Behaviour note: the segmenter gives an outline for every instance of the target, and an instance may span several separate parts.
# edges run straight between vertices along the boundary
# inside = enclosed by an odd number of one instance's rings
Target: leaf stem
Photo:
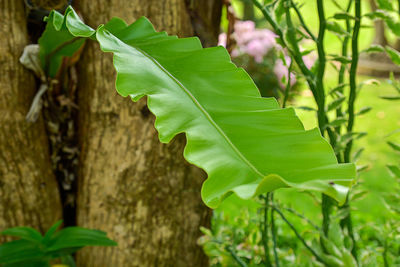
[[[267,267],[272,267],[271,261],[269,253],[268,236],[268,222],[269,202],[269,197],[271,193],[267,193],[266,197],[262,195],[260,198],[264,200],[263,215],[263,219],[260,226],[261,229],[262,239],[264,249],[264,253]]]
[[[289,51],[291,56],[296,62],[300,69],[302,73],[305,77],[310,88],[315,98],[319,98],[318,93],[315,82],[315,77],[313,73],[308,69],[304,62],[296,36],[296,29],[293,24],[290,11],[291,0],[287,0],[287,6],[285,10],[286,14],[286,21],[288,29],[287,30],[287,40],[290,46]]]
[[[326,263],[322,257],[311,247],[310,247],[304,239],[299,233],[292,223],[290,223],[284,215],[277,207],[273,206],[272,207],[280,216],[284,221],[292,230],[296,236],[311,253],[315,256],[317,260],[326,265]]]
[[[280,266],[279,259],[277,251],[277,231],[275,222],[274,209],[272,209],[271,212],[271,230],[273,245],[273,249],[275,262],[275,266],[278,267]],[[271,203],[273,204],[274,195],[275,194],[271,193]]]
[[[306,24],[304,20],[303,16],[302,16],[300,11],[296,4],[291,0],[292,7],[293,7],[297,15],[302,26],[306,32],[307,32],[311,39],[317,42],[317,39],[310,30]]]
[[[232,247],[228,245],[228,246],[225,247],[225,248],[231,255],[236,262],[242,267],[247,267],[247,265],[235,252],[232,248]]]
[[[291,208],[285,207],[280,207],[280,208],[285,210],[289,212],[302,219],[308,223],[314,228],[318,231],[322,231],[320,227],[315,224],[309,219],[295,210]]]
[[[383,260],[384,264],[384,267],[389,267],[388,259],[387,259],[388,243],[387,245],[388,241],[386,239],[384,242],[384,249],[382,253]]]
[[[284,94],[284,100],[283,98],[282,108],[285,108],[286,106],[287,101],[289,97],[289,93],[291,86],[291,73],[293,64],[293,60],[292,59],[288,69],[288,77],[286,86]]]
[[[45,68],[45,72],[48,76],[48,73],[50,65],[50,61],[53,56],[62,49],[67,46],[71,44],[80,39],[82,39],[82,37],[75,37],[70,40],[61,44],[52,50],[45,58],[45,65],[44,70]]]

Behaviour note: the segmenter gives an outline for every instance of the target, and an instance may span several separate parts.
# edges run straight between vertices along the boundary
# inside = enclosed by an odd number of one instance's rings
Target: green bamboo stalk
[[[319,126],[321,129],[322,136],[324,131],[326,121],[325,104],[325,98],[324,83],[323,81],[325,72],[326,64],[326,56],[324,48],[324,39],[326,28],[326,21],[324,9],[323,0],[317,0],[317,6],[319,22],[319,29],[318,36],[316,44],[317,44],[318,58],[319,62],[316,82],[316,86],[318,91],[318,95],[317,102],[319,112],[318,113],[318,118]]]
[[[350,92],[348,106],[348,110],[349,118],[347,126],[347,131],[348,133],[352,132],[355,118],[354,105],[357,95],[356,73],[357,69],[359,56],[358,41],[361,24],[361,0],[355,0],[355,20],[352,38],[352,60],[350,70],[349,80],[350,84]],[[349,233],[349,235],[353,242],[352,254],[356,260],[358,260],[357,253],[357,246],[356,241],[354,235],[352,223],[351,214],[350,214],[344,219]],[[350,162],[351,160],[350,156],[353,142],[350,140],[345,149],[344,154],[344,162]],[[347,205],[349,205],[347,200]]]
[[[359,56],[358,41],[359,33],[361,25],[361,0],[355,0],[355,20],[352,39],[352,60],[350,70],[350,76],[349,80],[350,84],[350,92],[348,106],[348,112],[349,118],[347,126],[347,131],[348,133],[352,132],[354,125],[355,114],[354,109],[354,105],[357,94],[356,74],[358,63]],[[344,162],[351,162],[350,155],[351,151],[353,142],[349,141],[345,149],[344,156]]]
[[[345,73],[347,64],[345,63],[341,63],[341,64],[338,77],[338,85],[344,84],[345,80]],[[350,38],[347,34],[344,38],[342,45],[342,54],[341,52],[342,57],[347,57],[348,53],[348,45]],[[351,27],[350,24],[350,20],[348,17],[345,21],[346,25],[346,32],[350,32]],[[336,111],[336,116],[337,118],[342,117],[344,115],[340,106]],[[339,163],[343,162],[342,154],[339,151],[336,155]],[[353,0],[349,0],[348,5],[346,9],[346,12],[350,12],[350,9],[352,5]],[[335,128],[335,131],[339,136],[341,131],[341,127],[339,126]],[[342,89],[338,91],[343,94],[344,89]]]

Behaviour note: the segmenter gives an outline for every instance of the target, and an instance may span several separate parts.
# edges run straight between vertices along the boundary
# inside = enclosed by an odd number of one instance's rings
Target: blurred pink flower
[[[232,53],[232,57],[236,57],[242,54],[248,54],[254,58],[258,62],[262,62],[263,58],[268,52],[271,49],[277,45],[275,38],[277,37],[275,33],[267,29],[256,29],[254,21],[237,21],[234,26],[235,31],[234,32],[233,37],[238,46]],[[225,37],[226,41],[226,35],[221,34],[220,39],[222,44]]]
[[[311,69],[312,65],[313,66],[315,62],[315,55],[313,54],[309,54],[307,55],[306,55],[302,57],[305,64],[307,68]]]
[[[247,44],[243,52],[248,52],[246,53],[252,56],[253,56],[256,62],[261,63],[263,59],[263,56],[267,53],[268,49],[263,43],[261,40],[257,39],[253,39]]]
[[[279,83],[282,88],[286,88],[286,84],[284,84],[283,85],[282,80],[284,76],[287,82],[288,78],[288,66],[285,66],[282,60],[283,59],[279,59],[275,62],[274,71],[274,72],[277,77]],[[290,80],[291,78],[290,85],[293,86],[296,82],[296,78],[294,74],[294,73],[291,72],[290,75]],[[287,65],[290,65],[291,61],[290,57],[286,56],[285,55],[285,60]]]

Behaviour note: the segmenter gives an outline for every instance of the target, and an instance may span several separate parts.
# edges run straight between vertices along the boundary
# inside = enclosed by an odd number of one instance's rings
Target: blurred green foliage
[[[350,194],[352,217],[359,248],[359,266],[400,266],[400,227],[399,222],[400,190],[397,169],[400,165],[400,152],[396,149],[400,141],[400,101],[390,101],[386,99],[396,100],[400,94],[399,83],[393,76],[379,79],[358,75],[358,93],[356,105],[357,119],[354,131],[369,133],[355,142],[353,152],[360,155],[356,160],[357,166],[362,166],[357,183]],[[259,201],[242,200],[233,196],[228,199],[215,211],[211,230],[203,230],[205,234],[201,241],[214,266],[240,266],[233,258],[227,247],[233,248],[237,255],[242,255],[248,266],[269,266],[262,261],[264,257],[260,229],[262,205]],[[318,241],[323,235],[299,215],[304,216],[316,225],[322,225],[321,196],[314,194],[301,192],[291,189],[282,189],[275,192],[275,199],[283,212],[309,244],[321,253],[325,250]],[[289,226],[283,222],[276,214],[277,248],[281,266],[320,266],[291,230]],[[308,130],[317,126],[317,119],[313,111],[316,105],[311,93],[303,83],[300,94],[291,100],[290,106],[312,108],[308,110],[297,108],[296,112]],[[316,1],[301,1],[301,13],[313,33],[318,33],[318,21]],[[359,43],[360,51],[369,48],[374,37],[373,20],[363,19]],[[327,54],[337,54],[341,49],[341,44],[334,33],[327,31],[324,42]],[[324,82],[327,91],[333,89],[337,84],[337,73],[333,64],[327,66]],[[333,17],[338,11],[335,2],[345,3],[338,1],[324,1],[327,18]],[[259,27],[269,27],[258,10],[256,10],[254,19]],[[242,0],[233,0],[233,7],[240,18],[243,13]],[[337,222],[346,210],[333,213],[334,222],[330,227],[337,227]],[[390,57],[396,62],[397,51],[385,48]],[[371,13],[369,5],[363,1],[363,14]],[[387,38],[391,41],[396,39],[395,32],[387,31]],[[352,266],[348,264],[331,262],[330,266]],[[315,49],[314,45],[305,43],[306,49]],[[395,7],[391,1],[381,0],[382,4],[389,4]],[[344,21],[338,21],[339,26],[345,27]],[[335,235],[328,237],[328,241],[333,241]],[[270,237],[269,248],[274,247]],[[297,215],[285,209],[297,211]],[[332,102],[332,98],[328,97],[327,102]],[[392,25],[396,24],[398,20],[393,20]],[[270,256],[274,264],[273,255]],[[332,251],[331,255],[337,252]]]

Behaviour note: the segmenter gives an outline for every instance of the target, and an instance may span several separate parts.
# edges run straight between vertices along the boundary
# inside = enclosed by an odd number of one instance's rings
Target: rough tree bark
[[[57,183],[51,169],[51,165],[49,157],[49,149],[43,122],[41,118],[34,124],[26,123],[25,118],[36,90],[34,76],[20,64],[18,60],[23,50],[24,46],[28,44],[27,24],[23,0],[0,0],[0,16],[1,20],[0,27],[0,63],[1,67],[0,82],[0,184],[0,231],[8,227],[21,226],[31,226],[44,231],[57,220],[61,218],[62,209],[60,204]],[[0,236],[0,242],[5,240]]]
[[[200,188],[205,175],[198,169],[185,163],[182,155],[185,139],[181,135],[168,145],[160,144],[153,124],[155,119],[145,106],[145,98],[135,104],[129,99],[118,96],[114,85],[115,73],[113,68],[111,55],[101,53],[97,44],[91,42],[86,45],[79,67],[79,86],[78,90],[80,142],[81,151],[78,187],[77,214],[78,225],[107,231],[110,237],[118,242],[118,247],[110,248],[87,248],[78,254],[78,266],[207,266],[207,259],[196,242],[200,234],[199,226],[208,226],[211,212],[204,205],[200,198]],[[94,27],[109,20],[113,16],[121,17],[130,23],[144,14],[153,22],[157,30],[164,30],[180,36],[190,36],[197,33],[204,37],[203,42],[208,45],[216,45],[221,7],[221,2],[217,0],[186,1],[182,0],[133,0],[129,1],[117,0],[104,1],[98,0],[76,1],[76,7],[88,24]]]

